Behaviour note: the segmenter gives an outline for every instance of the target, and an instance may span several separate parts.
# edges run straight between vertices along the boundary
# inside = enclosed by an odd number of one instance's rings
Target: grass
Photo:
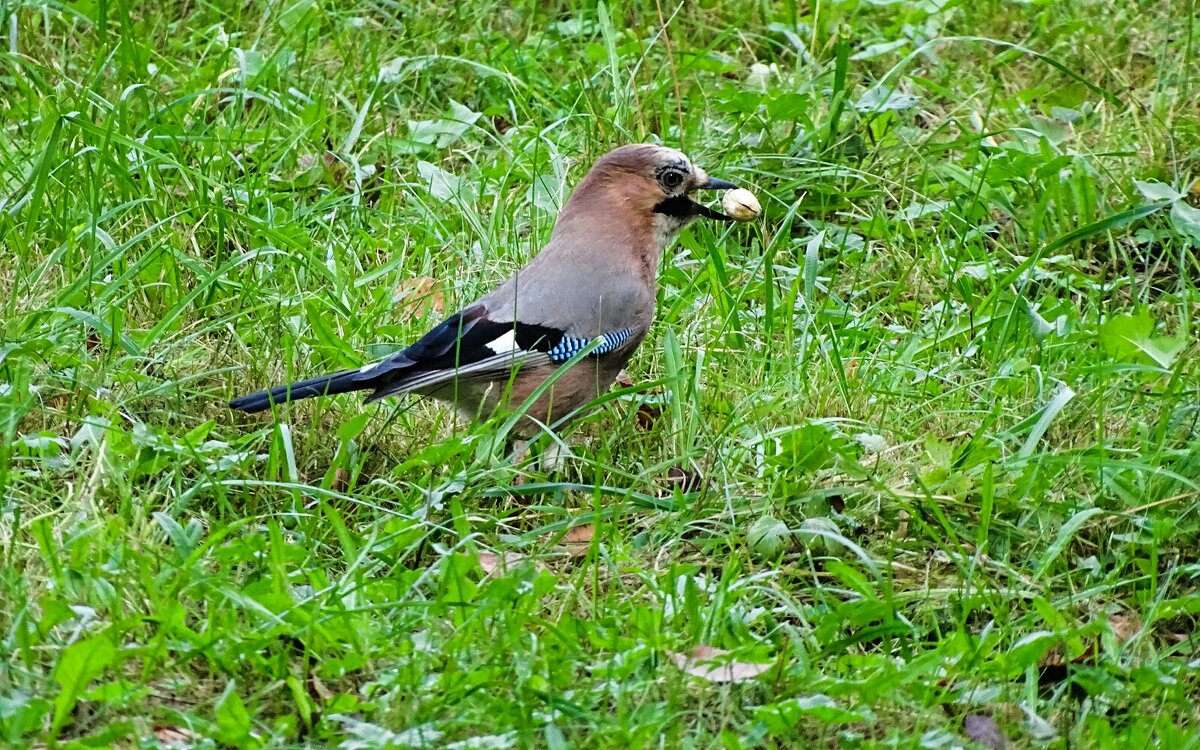
[[[326,0],[240,3],[0,2],[0,491],[0,744],[16,747],[916,747],[1198,748],[1200,520],[1200,208],[1200,123],[1196,2],[786,2],[433,4]],[[545,241],[561,198],[608,147],[652,138],[683,148],[712,174],[752,186],[766,210],[754,226],[690,228],[661,268],[660,316],[622,386],[567,434],[576,456],[559,475],[512,463],[490,439],[499,424],[458,425],[442,406],[406,400],[364,407],[353,397],[317,399],[254,418],[228,412],[227,398],[265,385],[365,362],[397,348],[513,271]],[[729,652],[724,668],[697,662],[709,647]]]

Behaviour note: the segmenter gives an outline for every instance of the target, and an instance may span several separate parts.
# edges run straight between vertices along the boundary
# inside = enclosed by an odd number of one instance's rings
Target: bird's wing
[[[591,339],[570,334],[555,327],[517,321],[497,321],[489,318],[486,305],[476,304],[452,315],[406,349],[382,361],[363,367],[356,378],[362,387],[373,387],[374,391],[366,400],[371,402],[389,395],[427,389],[456,380],[487,381],[508,378],[517,367],[537,363],[563,363],[592,343]],[[634,334],[632,329],[620,329],[602,334],[600,345],[591,353],[601,355],[617,349]]]

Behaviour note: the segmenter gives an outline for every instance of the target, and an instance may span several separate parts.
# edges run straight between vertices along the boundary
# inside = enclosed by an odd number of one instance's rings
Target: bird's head
[[[698,217],[704,217],[731,222],[731,217],[693,200],[690,196],[698,190],[725,190],[737,188],[734,184],[711,177],[678,150],[652,144],[633,144],[614,149],[599,159],[576,189],[564,211],[564,215],[578,211],[599,212],[624,225],[632,227],[644,225],[653,232],[660,250],[685,226]]]

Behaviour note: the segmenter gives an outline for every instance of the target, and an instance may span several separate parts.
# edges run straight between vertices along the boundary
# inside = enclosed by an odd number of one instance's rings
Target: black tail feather
[[[339,394],[374,387],[363,382],[359,370],[347,370],[320,376],[242,396],[229,402],[230,408],[248,413],[260,412],[268,409],[273,405],[312,397]]]

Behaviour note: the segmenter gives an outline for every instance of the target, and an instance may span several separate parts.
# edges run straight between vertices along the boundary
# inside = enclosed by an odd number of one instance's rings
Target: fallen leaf
[[[658,404],[648,403],[641,403],[638,408],[635,414],[638,427],[644,430],[650,430],[661,417],[663,410],[662,406]]]
[[[502,135],[512,128],[512,123],[502,116],[496,115],[492,117],[492,124],[498,134]]]
[[[187,728],[163,725],[155,725],[152,730],[154,736],[161,745],[170,748],[187,748],[202,738]]]
[[[592,540],[595,534],[595,527],[590,523],[570,528],[562,538],[560,544],[570,557],[577,557],[587,553],[591,545]]]
[[[1078,654],[1069,657],[1063,645],[1059,643],[1048,649],[1038,662],[1039,672],[1039,684],[1043,686],[1056,685],[1068,679],[1071,665],[1089,664],[1103,648],[1099,636],[1086,640]],[[1108,622],[1109,630],[1119,645],[1130,640],[1142,630],[1143,623],[1139,615],[1133,612],[1127,612],[1109,616]]]
[[[631,387],[635,384],[633,380],[626,370],[622,369],[618,373],[615,381],[617,386],[628,388],[626,387]]]
[[[443,312],[445,307],[445,300],[444,295],[435,279],[428,277],[414,277],[403,281],[397,288],[392,300],[397,306],[397,313],[401,321],[407,322],[423,316],[431,312],[439,314]]]
[[[690,655],[667,651],[667,656],[682,671],[710,682],[719,683],[735,682],[749,680],[766,672],[774,665],[768,664],[743,662],[720,659],[732,652],[705,645],[697,645]],[[713,664],[714,660],[722,663]]]
[[[998,725],[991,717],[974,714],[967,714],[963,720],[963,727],[967,736],[985,747],[994,750],[999,750],[1008,747],[1008,739]]]
[[[540,458],[541,462],[542,470],[548,474],[558,474],[564,471],[570,459],[575,457],[569,446],[564,443],[554,442],[547,446],[543,451]]]
[[[1143,624],[1139,615],[1134,612],[1127,612],[1122,614],[1112,615],[1109,619],[1109,624],[1113,634],[1118,641],[1122,643],[1128,641],[1141,631]]]
[[[480,551],[478,555],[479,565],[487,575],[502,576],[517,566],[527,556],[516,552],[506,552],[499,554],[487,551]]]
[[[703,485],[703,475],[697,470],[688,471],[678,467],[669,467],[665,480],[668,488],[673,491],[676,489],[683,493],[688,493],[698,491]]]
[[[373,207],[377,206],[381,198],[384,184],[384,171],[387,167],[382,162],[378,162],[374,165],[376,169],[362,182],[361,189],[364,203],[369,207]]]
[[[327,702],[333,698],[334,694],[316,675],[310,675],[309,680],[309,692],[310,696],[322,702]]]
[[[324,165],[328,179],[331,184],[340,185],[345,183],[348,173],[348,168],[336,155],[332,150],[327,150],[322,156],[322,162]]]
[[[70,398],[69,394],[64,393],[60,393],[48,397],[45,401],[46,406],[50,408],[64,408],[68,403]]]
[[[342,466],[335,469],[333,480],[331,484],[331,490],[338,493],[345,493],[349,488],[348,479],[349,481],[348,473]]]

